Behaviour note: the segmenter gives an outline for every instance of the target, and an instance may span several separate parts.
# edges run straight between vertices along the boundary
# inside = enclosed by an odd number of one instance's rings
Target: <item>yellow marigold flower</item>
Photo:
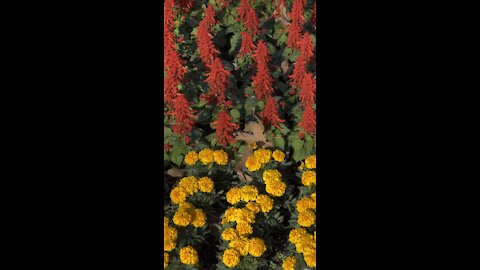
[[[285,155],[281,150],[275,150],[272,154],[273,159],[278,162],[282,162],[284,161]]]
[[[266,213],[270,211],[273,207],[274,201],[267,195],[258,195],[256,199],[256,202],[260,205],[261,209],[262,212]]]
[[[214,162],[214,151],[208,148],[204,148],[206,149],[201,150],[198,155],[200,160],[201,161],[203,165],[207,165],[210,163]]]
[[[291,256],[289,257],[288,257],[283,261],[282,268],[284,270],[294,270],[295,268],[296,261],[295,257]]]
[[[306,197],[304,197],[297,201],[296,206],[298,212],[300,213],[306,211],[306,210],[314,208],[314,204],[313,199]]]
[[[179,187],[175,187],[175,188],[171,190],[170,196],[172,203],[177,204],[181,204],[179,203],[185,202],[186,198],[187,198],[188,194],[183,188]]]
[[[258,190],[255,186],[251,185],[245,185],[247,186],[243,186],[240,191],[242,200],[246,202],[253,201],[255,200],[258,194]]]
[[[308,267],[316,267],[316,253],[314,252],[312,253],[311,253],[304,255],[304,259]]]
[[[177,230],[173,227],[168,226],[164,228],[164,240],[167,241],[176,241],[178,236]]]
[[[221,220],[221,224],[223,225],[228,223],[230,221],[225,217],[224,216]]]
[[[214,158],[214,161],[219,165],[227,165],[228,159],[228,155],[225,151],[221,150],[215,150],[213,154]]]
[[[253,233],[253,229],[251,225],[248,223],[239,223],[236,225],[236,229],[240,235],[246,236],[251,234]]]
[[[265,183],[265,184],[269,185],[268,184],[274,181],[280,181],[282,176],[280,172],[278,170],[274,169],[268,169],[270,170],[265,170],[263,174],[263,179]]]
[[[316,231],[314,231],[314,241],[316,241]]]
[[[316,192],[315,192],[311,194],[310,197],[313,201],[316,209]]]
[[[178,186],[182,188],[190,195],[192,195],[198,191],[198,182],[196,177],[194,176],[189,176],[181,179]]]
[[[307,171],[302,174],[302,184],[306,186],[310,186],[312,184],[316,184],[316,172],[314,171]]]
[[[302,238],[302,240],[295,244],[296,250],[297,252],[305,255],[313,253],[316,253],[315,243],[312,238],[311,240],[307,238]]]
[[[305,164],[307,169],[316,169],[316,155],[313,155],[311,156],[306,159],[305,160]]]
[[[175,248],[176,244],[176,242],[174,241],[165,241],[164,239],[164,251],[168,251],[168,252],[173,250]]]
[[[192,265],[198,263],[198,254],[196,250],[192,247],[191,246],[187,246],[180,249],[179,256],[180,254],[180,260],[183,264]]]
[[[237,187],[233,187],[227,192],[226,196],[227,202],[228,202],[233,205],[237,203],[241,200],[241,189]]]
[[[240,238],[233,239],[229,244],[229,248],[231,248],[235,249],[243,256],[247,255],[249,251],[249,241],[248,239],[244,237],[240,237]]]
[[[299,213],[298,218],[298,224],[303,227],[309,227],[315,224],[316,217],[314,212],[310,210],[305,210],[307,211],[301,212]]]
[[[200,191],[208,193],[212,191],[214,187],[214,184],[210,177],[203,177],[198,180],[198,187]]]
[[[254,223],[255,221],[255,213],[252,211],[246,208],[241,208],[243,209],[236,209],[235,214],[235,220],[237,223]]]
[[[271,195],[276,197],[280,197],[281,196],[285,193],[286,185],[284,182],[280,181],[273,181],[266,185],[266,192]]]
[[[252,149],[255,149],[253,150],[257,149],[257,145],[258,144],[254,143],[250,146],[252,146]]]
[[[204,226],[206,222],[206,216],[202,209],[195,209],[194,214],[193,220],[192,223],[193,226],[198,228]]]
[[[192,215],[194,210],[195,210],[195,207],[190,203],[188,202],[184,202],[179,204],[179,207],[177,211],[186,211],[191,215]]]
[[[261,164],[259,160],[254,156],[253,155],[248,157],[245,163],[245,167],[249,170],[253,172],[259,170],[261,168]]]
[[[223,231],[221,236],[223,240],[230,241],[239,237],[239,235],[236,229],[234,228],[228,228]]]
[[[236,220],[236,210],[238,210],[234,207],[229,207],[225,212],[225,216],[229,222],[232,222]]]
[[[166,217],[164,217],[164,227],[167,227],[169,223],[169,219]]]
[[[261,207],[259,203],[251,201],[246,204],[246,208],[254,212],[255,214],[261,211]]]
[[[168,265],[169,261],[169,254],[166,252],[164,252],[164,267],[165,269]]]
[[[192,216],[186,211],[178,211],[174,214],[173,221],[175,225],[184,227],[188,225],[189,225],[192,220]]]
[[[223,255],[222,260],[223,262],[226,266],[231,268],[234,267],[239,264],[240,260],[240,254],[236,249],[228,248],[230,249],[226,249]]]
[[[195,151],[191,151],[185,156],[184,160],[187,165],[193,165],[197,162],[199,158],[197,153]]]
[[[254,151],[253,155],[257,158],[259,162],[264,164],[269,162],[272,154],[270,150],[266,149],[259,149],[255,151]]]
[[[296,229],[292,229],[289,234],[289,241],[294,244],[299,242],[301,239],[307,235],[307,232],[305,228],[294,228]]]
[[[255,257],[259,257],[266,251],[266,247],[263,240],[259,238],[253,238],[249,240],[248,246],[248,250],[249,254]]]

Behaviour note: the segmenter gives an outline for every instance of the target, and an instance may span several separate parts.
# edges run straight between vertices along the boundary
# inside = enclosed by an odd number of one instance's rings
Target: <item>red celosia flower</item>
[[[189,103],[183,94],[179,93],[176,97],[174,101],[172,110],[168,111],[167,113],[172,116],[173,122],[172,130],[177,134],[182,135],[187,135],[191,130],[194,125],[194,118],[193,111],[189,107]]]
[[[290,83],[292,87],[300,87],[303,79],[307,72],[305,60],[304,61],[303,57],[299,57],[296,62],[293,69],[292,75],[290,75],[291,83]]]
[[[216,56],[219,52],[215,47],[212,40],[213,36],[210,34],[206,23],[201,23],[204,21],[202,21],[197,29],[197,44],[200,56],[200,57],[205,65],[209,65],[216,57]]]
[[[254,91],[256,95],[258,100],[266,100],[272,94],[274,90],[272,86],[273,79],[271,78],[268,67],[268,59],[269,61],[268,51],[267,47],[263,41],[260,41],[258,44],[257,49],[253,57],[257,65],[257,72],[253,78],[253,85]]]
[[[174,23],[174,18],[176,15],[175,11],[173,8],[175,5],[174,0],[165,0],[164,5],[164,18],[165,30],[163,31],[168,31],[170,30]]]
[[[300,128],[301,126],[305,132],[310,133],[315,133],[316,129],[316,113],[311,106],[307,106],[304,111],[303,113],[301,122],[299,124]]]
[[[224,68],[221,62],[220,58],[215,58],[212,63],[208,66],[210,70],[210,72],[206,74],[207,78],[205,81],[209,84],[209,97],[215,96],[218,104],[229,105],[226,102],[225,90],[226,90],[228,83],[228,78],[230,74],[230,71]]]
[[[255,46],[253,43],[252,36],[247,32],[241,32],[242,37],[242,41],[241,46],[239,53],[241,55],[243,55],[254,52]]]
[[[164,143],[164,150],[168,152],[171,148],[171,145],[167,143]]]
[[[314,46],[311,38],[309,34],[305,32],[302,38],[299,43],[299,45],[301,53],[301,57],[305,59],[307,63],[312,60],[312,59],[314,55]]]
[[[211,30],[211,29],[215,24],[215,11],[212,5],[210,4],[209,4],[205,11],[205,15],[202,21],[202,23],[206,24],[207,28],[207,29]]]
[[[218,114],[217,121],[213,122],[214,129],[216,129],[216,135],[217,143],[227,148],[227,144],[231,142],[235,142],[234,138],[233,137],[233,131],[239,128],[239,126],[235,123],[231,122],[231,117],[228,111],[227,110],[223,110]]]
[[[271,96],[269,97],[268,97],[264,111],[260,114],[262,118],[263,123],[268,125],[272,125],[276,127],[276,128],[280,128],[278,124],[279,123],[283,123],[285,120],[280,119],[278,113],[277,107],[275,105],[275,100],[276,99]]]
[[[303,79],[300,88],[299,96],[302,104],[304,108],[309,107],[314,104],[315,98],[316,88],[315,79],[311,73],[307,73],[307,74]]]
[[[250,0],[242,0],[240,1],[240,5],[237,9],[237,13],[239,17],[236,19],[239,21],[245,21],[248,13],[249,8],[251,8],[249,1]]]
[[[304,11],[304,7],[306,4],[306,0],[294,0],[294,1],[292,5],[292,10],[289,15],[292,22],[293,23],[297,23],[301,26],[303,26],[304,21],[303,12]]]
[[[286,43],[289,48],[295,49],[299,49],[299,44],[298,44],[302,36],[301,35],[302,28],[301,30],[299,23],[295,22],[292,22],[289,26],[288,38]]]
[[[237,12],[239,16],[237,19],[239,21],[243,21],[244,23],[245,28],[250,31],[253,35],[257,35],[259,32],[258,27],[259,21],[254,8],[250,5],[249,0],[241,0],[240,6],[237,8]]]

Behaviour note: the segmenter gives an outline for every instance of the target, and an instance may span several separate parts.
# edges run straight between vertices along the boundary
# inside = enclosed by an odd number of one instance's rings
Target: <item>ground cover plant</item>
[[[312,0],[212,0],[208,1],[166,0],[164,4],[164,154],[164,269],[316,269],[316,93],[316,3]]]

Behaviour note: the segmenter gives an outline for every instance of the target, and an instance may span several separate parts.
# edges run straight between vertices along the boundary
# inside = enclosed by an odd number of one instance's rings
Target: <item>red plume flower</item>
[[[305,20],[303,16],[304,7],[306,4],[306,0],[294,0],[293,4],[292,5],[292,10],[289,15],[292,22],[293,23],[297,23],[302,26],[303,26],[304,20]]]
[[[239,16],[238,21],[243,21],[246,29],[251,32],[252,35],[256,35],[259,33],[258,24],[259,26],[259,21],[254,8],[250,5],[249,0],[241,0],[240,6],[237,8],[237,12]]]
[[[215,11],[212,5],[210,4],[209,4],[205,11],[205,15],[202,21],[202,23],[206,24],[207,28],[207,29],[211,30],[211,29],[215,24]]]
[[[164,5],[164,20],[165,30],[163,31],[169,31],[173,25],[174,23],[174,18],[176,15],[176,13],[174,7],[175,5],[174,0],[165,0]]]
[[[189,107],[189,103],[183,94],[178,94],[173,105],[173,109],[167,112],[170,116],[171,114],[173,119],[173,123],[172,130],[177,134],[182,135],[186,135],[193,129],[191,128],[195,125],[193,111]]]
[[[228,111],[227,110],[223,110],[218,114],[217,121],[213,122],[214,129],[216,129],[216,135],[217,143],[222,145],[227,148],[227,144],[231,142],[235,142],[234,138],[233,137],[233,131],[239,128],[239,126],[231,121],[231,117]]]
[[[249,8],[251,8],[249,1],[250,0],[242,0],[240,1],[240,5],[237,9],[237,11],[239,18],[236,20],[241,21],[245,21],[248,13]]]
[[[314,46],[311,38],[309,34],[308,33],[304,33],[302,38],[300,41],[299,45],[301,53],[301,57],[305,59],[307,64],[309,62],[313,59],[314,53]]]
[[[309,107],[313,104],[315,100],[316,86],[315,79],[311,73],[307,73],[305,77],[303,78],[299,94],[302,105],[304,108]]]
[[[293,22],[289,25],[288,38],[286,43],[289,48],[295,49],[299,49],[299,44],[298,44],[302,36],[301,37],[301,32],[302,30],[298,22]]]
[[[188,13],[193,5],[194,1],[192,0],[178,0],[178,5],[183,13]]]
[[[197,44],[200,56],[200,57],[205,65],[209,65],[214,60],[216,56],[219,52],[215,47],[212,40],[213,36],[210,34],[206,23],[200,23],[199,27],[197,29]]]
[[[208,95],[210,97],[215,97],[218,104],[222,104],[228,107],[231,105],[226,102],[225,90],[226,90],[228,83],[228,78],[230,74],[230,71],[224,68],[221,62],[220,58],[215,58],[212,63],[208,66],[210,70],[210,72],[206,74],[207,78],[205,81],[209,84],[210,89]]]
[[[300,87],[303,79],[307,72],[305,60],[304,61],[303,57],[299,57],[295,63],[293,70],[292,75],[290,75],[291,82],[290,83],[292,87]]]
[[[267,99],[266,105],[264,110],[260,115],[262,118],[263,123],[267,124],[268,125],[272,125],[276,127],[276,128],[280,128],[278,124],[279,123],[283,123],[285,120],[280,119],[278,115],[278,111],[276,106],[275,104],[275,100],[276,99],[271,96]]]
[[[247,32],[241,32],[242,37],[242,41],[241,46],[239,53],[241,55],[250,54],[248,53],[253,53],[255,46],[253,43],[252,36]]]
[[[316,129],[316,113],[311,106],[307,106],[304,111],[303,113],[301,122],[299,124],[300,128],[301,126],[305,132],[310,133],[315,133]]]
[[[254,91],[256,95],[258,100],[266,100],[272,94],[274,90],[272,86],[273,79],[271,78],[268,67],[268,59],[269,61],[268,51],[267,47],[263,41],[259,41],[256,52],[253,57],[257,65],[257,72],[253,78],[253,85]]]

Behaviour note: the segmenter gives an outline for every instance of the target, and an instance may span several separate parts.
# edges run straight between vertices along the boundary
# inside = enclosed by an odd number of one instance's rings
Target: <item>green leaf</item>
[[[236,109],[232,109],[230,112],[231,118],[232,116],[232,121],[234,122],[238,122],[240,118],[240,114],[241,115],[239,111]]]
[[[289,55],[288,59],[290,60],[288,61],[295,62],[300,55],[301,51],[300,53],[300,50],[297,50],[295,51]]]
[[[281,149],[281,150],[285,150],[285,139],[284,141],[283,137],[275,137],[273,140],[274,146],[275,146]]]

